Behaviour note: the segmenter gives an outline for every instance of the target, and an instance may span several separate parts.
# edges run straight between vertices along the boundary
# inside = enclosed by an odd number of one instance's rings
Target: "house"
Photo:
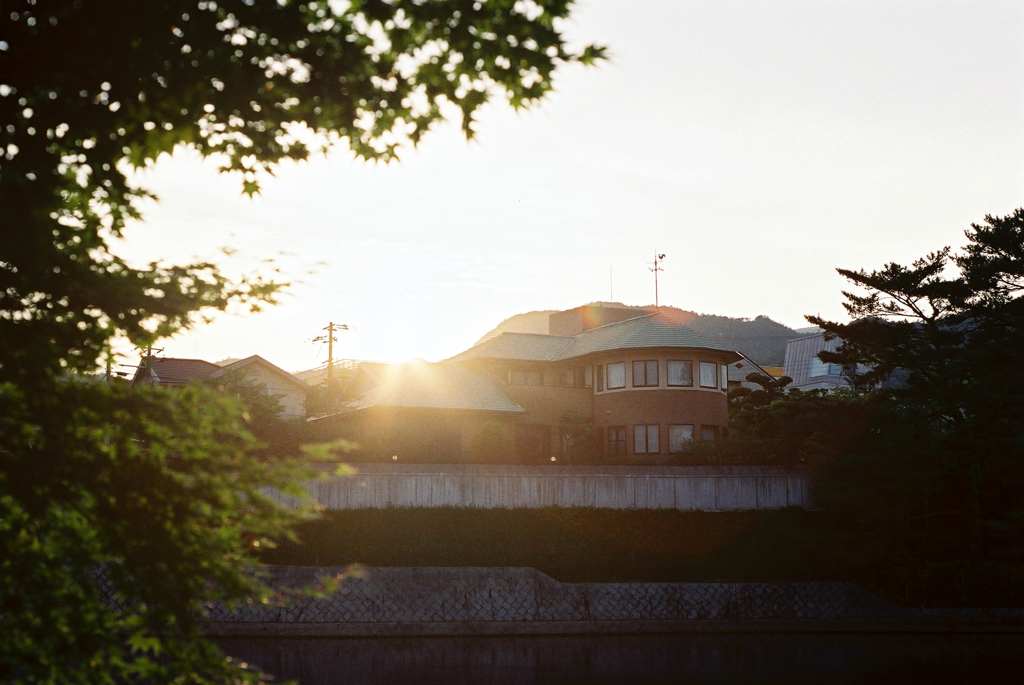
[[[170,387],[178,387],[201,380],[236,377],[262,386],[267,395],[277,397],[281,408],[281,418],[287,419],[304,418],[307,384],[258,355],[253,355],[243,359],[230,359],[216,364],[204,360],[160,357],[144,358],[140,364],[131,383],[147,383]]]
[[[702,336],[666,311],[635,316],[635,311],[591,312],[581,307],[551,326],[561,334],[502,333],[442,362],[398,365],[360,364],[353,380],[357,400],[347,410],[309,420],[310,433],[321,439],[348,437],[372,451],[402,459],[401,449],[420,444],[415,458],[472,459],[483,435],[499,433],[512,447],[516,460],[545,461],[567,455],[567,416],[590,423],[599,437],[601,453],[609,457],[641,457],[658,461],[688,450],[693,440],[715,440],[727,434],[728,366],[744,357]]]
[[[823,332],[817,332],[787,341],[783,373],[793,379],[790,388],[801,390],[848,388],[852,386],[844,374],[842,366],[838,364],[822,362],[818,357],[820,351],[835,351],[842,342],[837,338],[826,340]]]

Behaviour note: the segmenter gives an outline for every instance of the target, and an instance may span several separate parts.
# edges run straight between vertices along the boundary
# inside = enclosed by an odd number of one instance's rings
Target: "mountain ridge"
[[[670,306],[662,306],[661,310],[668,310],[686,324],[706,337],[741,352],[757,364],[764,366],[780,366],[784,363],[786,341],[802,336],[801,332],[777,322],[764,315],[759,315],[752,319],[729,317],[711,314],[702,314]],[[549,316],[562,310],[535,310],[514,315],[505,319],[479,339],[475,344],[480,344],[505,332],[549,334]],[[593,302],[587,304],[620,307],[637,310],[638,317],[646,310],[653,309],[652,305],[643,306],[627,305],[616,302]]]

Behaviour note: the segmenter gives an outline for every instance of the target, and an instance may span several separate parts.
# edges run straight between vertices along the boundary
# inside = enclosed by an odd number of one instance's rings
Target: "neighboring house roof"
[[[149,359],[150,369],[144,365],[148,362],[144,359],[133,378],[133,382],[150,381],[167,386],[185,385],[197,380],[222,377],[230,373],[241,372],[251,365],[257,364],[266,368],[276,377],[302,391],[308,390],[307,384],[258,355],[253,355],[245,359],[229,361],[224,365],[215,364],[204,360],[160,357]]]
[[[562,336],[516,333],[503,333],[447,360],[449,362],[460,362],[475,358],[496,359],[509,359],[525,361],[562,361],[595,353],[621,349],[670,347],[710,349],[733,353],[740,360],[740,355],[727,347],[705,337],[692,328],[680,323],[671,314],[655,313],[637,317],[587,330],[575,336]]]
[[[762,367],[741,353],[741,359],[729,365],[728,377],[730,381],[737,381],[747,387],[756,388],[756,385],[746,381],[746,377],[752,373],[759,373],[773,379],[781,377],[782,373],[781,367]]]
[[[220,377],[232,373],[241,372],[248,367],[255,364],[267,368],[274,376],[291,385],[296,389],[306,392],[309,388],[308,384],[297,378],[293,375],[270,362],[258,355],[252,355],[252,356],[239,360],[231,362],[217,369],[218,370],[209,377]]]
[[[576,339],[570,336],[558,336],[543,334],[504,332],[445,361],[463,361],[474,358],[509,359],[528,361],[551,361],[564,349]]]
[[[658,313],[638,317],[588,330],[573,338],[572,342],[556,356],[553,360],[564,360],[600,352],[634,348],[654,348],[665,347],[709,349],[732,353],[739,359],[740,355],[727,347],[708,339],[690,327],[679,323],[671,315]]]
[[[411,363],[389,365],[387,369],[375,369],[374,378],[379,379],[379,383],[367,391],[351,405],[351,409],[358,410],[373,407],[391,407],[470,410],[481,411],[523,413],[524,409],[505,395],[489,380],[461,366],[444,363],[410,362]]]
[[[201,379],[207,378],[222,370],[220,366],[201,359],[163,358],[154,357],[150,361],[150,367],[143,366],[146,362],[145,359],[133,378],[133,382],[147,380],[164,385],[183,385]]]

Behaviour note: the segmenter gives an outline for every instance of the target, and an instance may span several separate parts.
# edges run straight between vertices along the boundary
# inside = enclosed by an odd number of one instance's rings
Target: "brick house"
[[[357,399],[344,411],[309,420],[312,435],[321,439],[346,437],[379,454],[400,458],[467,461],[481,460],[478,447],[480,433],[500,431],[512,448],[511,459],[531,463],[561,457],[565,449],[565,421],[568,413],[592,425],[604,457],[628,460],[632,455],[656,462],[688,450],[692,441],[721,439],[727,431],[728,366],[744,357],[711,341],[662,311],[636,316],[635,310],[590,305],[551,315],[551,329],[559,334],[502,333],[440,363],[366,364],[358,368],[353,383]]]

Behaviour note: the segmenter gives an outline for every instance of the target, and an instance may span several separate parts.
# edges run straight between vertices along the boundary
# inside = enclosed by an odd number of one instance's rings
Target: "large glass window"
[[[632,383],[633,387],[655,387],[659,385],[659,372],[657,360],[648,360],[646,361],[634,361],[632,366],[633,372],[633,378]]]
[[[660,453],[659,440],[659,427],[656,423],[651,425],[634,425],[634,454],[656,453]]]
[[[625,387],[625,362],[613,363],[607,365],[607,389],[619,389]]]
[[[669,425],[669,453],[679,453],[689,451],[692,446],[694,434],[694,425],[677,425]]]
[[[717,381],[716,377],[717,369],[717,364],[713,362],[705,362],[701,361],[699,365],[700,373],[700,386],[704,388],[717,388]]]
[[[607,453],[610,455],[626,455],[626,426],[616,426],[607,428]]]
[[[692,386],[693,382],[692,365],[692,361],[686,360],[669,360],[667,363],[667,384],[674,387],[681,386]]]

